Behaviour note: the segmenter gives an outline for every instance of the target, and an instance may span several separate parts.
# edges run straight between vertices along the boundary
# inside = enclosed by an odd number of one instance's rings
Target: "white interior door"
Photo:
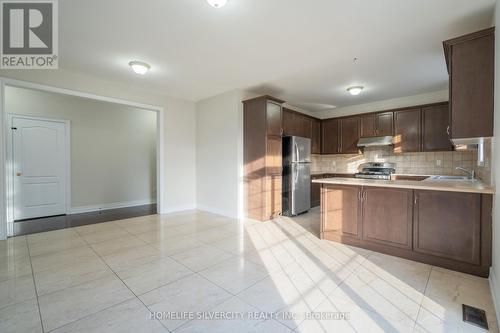
[[[14,220],[26,219],[47,216],[66,214],[66,131],[66,123],[54,121],[42,120],[12,116],[12,139],[13,163],[12,167],[13,175],[13,188]]]

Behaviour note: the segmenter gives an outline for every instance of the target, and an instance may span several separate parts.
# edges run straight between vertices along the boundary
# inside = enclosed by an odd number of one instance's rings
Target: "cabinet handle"
[[[414,197],[414,205],[417,205],[418,200],[418,196],[416,194]]]
[[[450,133],[450,127],[448,124],[446,131],[449,137]]]

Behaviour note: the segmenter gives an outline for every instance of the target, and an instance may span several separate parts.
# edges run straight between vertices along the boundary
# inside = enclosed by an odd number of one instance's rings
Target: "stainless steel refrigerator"
[[[310,209],[310,163],[311,139],[295,136],[287,136],[283,138],[283,160],[282,209],[283,215],[290,216],[294,216],[305,212]]]

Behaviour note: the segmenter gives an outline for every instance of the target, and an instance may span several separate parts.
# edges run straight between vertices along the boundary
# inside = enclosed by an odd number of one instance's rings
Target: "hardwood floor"
[[[14,235],[19,236],[55,230],[75,227],[92,224],[143,216],[156,214],[157,210],[157,204],[152,204],[150,205],[145,205],[115,209],[97,211],[93,212],[69,215],[64,215],[40,218],[18,221],[14,222]]]

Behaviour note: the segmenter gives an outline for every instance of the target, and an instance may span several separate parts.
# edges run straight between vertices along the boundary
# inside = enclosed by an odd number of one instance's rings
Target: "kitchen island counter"
[[[494,194],[495,192],[494,188],[478,180],[473,181],[469,180],[460,180],[454,179],[450,180],[436,179],[427,179],[418,181],[414,180],[379,180],[371,179],[349,178],[336,177],[334,178],[330,178],[316,179],[311,182],[315,183],[337,185],[348,185],[359,186],[380,187],[397,188],[421,190],[449,191],[452,192],[478,193],[485,194]]]

